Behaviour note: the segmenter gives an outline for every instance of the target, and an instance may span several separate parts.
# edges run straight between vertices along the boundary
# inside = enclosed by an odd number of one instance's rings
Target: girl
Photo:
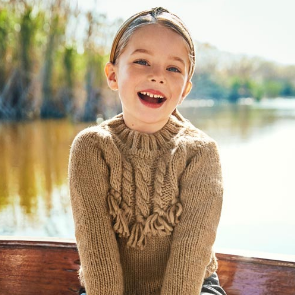
[[[181,20],[175,15],[162,8],[157,8],[138,13],[127,20],[120,28],[113,42],[110,59],[105,68],[106,77],[110,88],[118,91],[124,112],[98,126],[88,128],[78,134],[71,147],[69,167],[69,182],[78,251],[81,261],[80,280],[88,295],[190,295],[207,294],[226,294],[219,285],[216,273],[217,263],[212,249],[220,216],[222,201],[222,186],[221,171],[218,152],[214,141],[183,118],[176,109],[190,91],[192,86],[191,79],[194,71],[195,61],[194,45],[187,29]]]

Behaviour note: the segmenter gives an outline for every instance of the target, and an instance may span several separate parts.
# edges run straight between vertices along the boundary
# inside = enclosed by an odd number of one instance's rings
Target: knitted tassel
[[[138,243],[137,241],[137,245],[141,250],[146,246],[147,238],[147,237],[144,232],[144,227],[141,223],[141,233]]]
[[[109,192],[107,200],[108,202],[109,211],[112,217],[113,217],[114,223],[113,227],[116,233],[117,232],[118,233],[120,237],[128,237],[130,234],[128,226],[127,220],[123,211],[119,206],[119,203],[121,199],[120,194],[112,189]]]
[[[133,212],[132,208],[129,206],[123,201],[122,204],[122,209],[127,220],[127,221],[129,225],[129,221],[130,222],[132,218]]]
[[[154,227],[157,229],[159,236],[161,236],[170,235],[173,230],[173,227],[168,224],[166,220],[164,220],[164,218],[160,216],[158,216],[154,223]]]
[[[127,244],[130,247],[137,248],[142,250],[145,246],[147,242],[147,237],[152,236],[165,236],[170,235],[173,230],[174,226],[179,223],[179,218],[182,212],[182,206],[180,202],[173,205],[165,212],[162,210],[158,209],[158,211],[147,217],[147,219],[138,220],[132,227],[131,234],[128,226],[132,216],[132,210],[125,202],[121,202],[121,197],[119,193],[112,189],[109,192],[107,199],[110,213],[113,218],[114,223],[113,228],[115,232],[119,234],[120,237],[129,237]],[[121,204],[122,208],[119,208]]]
[[[157,218],[158,216],[157,212],[156,214],[151,215],[147,218],[144,230],[144,232],[147,236],[148,235],[156,236],[157,232],[157,230],[152,226]]]
[[[179,223],[179,218],[183,210],[182,206],[183,205],[179,202],[170,207],[167,211],[167,218],[170,224],[172,224],[174,226]]]
[[[128,237],[130,234],[129,229],[127,225],[127,222],[123,213],[122,210],[119,210],[115,218],[115,223],[113,227],[115,231],[116,232],[118,233],[120,237]]]
[[[147,235],[150,233],[154,236],[163,236],[170,235],[173,230],[173,227],[168,224],[166,220],[157,213],[152,214],[154,215],[149,216],[146,222],[144,230],[144,234]]]
[[[145,247],[146,243],[146,238],[143,231],[144,229],[143,225],[142,224],[137,222],[133,225],[130,236],[128,240],[127,244],[129,247],[138,248],[141,250]]]

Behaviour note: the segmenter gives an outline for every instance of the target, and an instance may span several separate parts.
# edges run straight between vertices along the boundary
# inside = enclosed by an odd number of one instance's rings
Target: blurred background
[[[134,13],[157,6],[162,6],[179,15],[190,28],[197,50],[197,66],[193,79],[194,89],[178,110],[193,123],[215,139],[219,144],[225,187],[223,212],[216,242],[216,252],[226,249],[295,255],[295,185],[295,56],[294,19],[295,4],[294,0],[194,0],[176,0],[139,2],[135,1],[99,1],[23,0],[16,1],[0,0],[0,235],[75,238],[67,181],[67,169],[70,145],[76,134],[85,127],[96,124],[117,114],[121,109],[117,94],[108,90],[103,71],[114,35],[122,21]]]

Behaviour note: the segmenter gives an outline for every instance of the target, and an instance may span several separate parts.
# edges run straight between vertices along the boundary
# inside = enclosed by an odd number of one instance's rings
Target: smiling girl
[[[195,61],[194,45],[187,29],[181,20],[175,15],[162,8],[157,8],[139,13],[130,18],[122,25],[114,39],[110,59],[105,68],[109,88],[118,92],[122,105],[123,112],[99,125],[85,129],[76,136],[71,148],[69,167],[69,182],[78,251],[81,261],[80,280],[88,295],[178,295],[225,294],[219,283],[216,273],[217,263],[212,247],[215,239],[221,211],[223,190],[220,163],[216,144],[213,140],[182,117],[176,108],[190,92],[192,86],[191,79],[194,71]]]

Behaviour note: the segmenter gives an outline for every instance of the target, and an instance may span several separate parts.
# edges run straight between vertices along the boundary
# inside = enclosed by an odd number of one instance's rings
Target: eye
[[[168,71],[181,73],[181,71],[176,67],[168,67],[167,69]]]
[[[145,60],[142,59],[134,61],[134,63],[146,66],[149,66],[148,62]]]

